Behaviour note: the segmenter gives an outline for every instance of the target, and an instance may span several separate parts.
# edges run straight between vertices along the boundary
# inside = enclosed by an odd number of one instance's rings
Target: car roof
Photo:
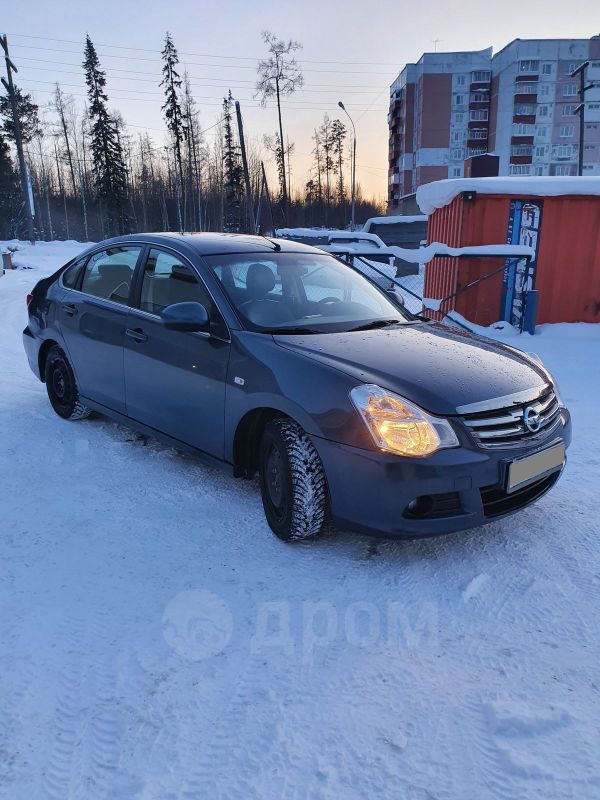
[[[100,242],[96,246],[133,242],[143,242],[175,247],[200,255],[213,255],[251,253],[287,252],[323,254],[321,249],[300,243],[278,238],[274,239],[256,235],[208,232],[204,233],[182,234],[167,232],[158,233],[140,233],[117,237]]]

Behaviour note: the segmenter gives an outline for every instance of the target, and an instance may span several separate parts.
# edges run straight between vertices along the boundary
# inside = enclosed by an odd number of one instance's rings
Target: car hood
[[[548,385],[548,377],[544,369],[520,351],[473,334],[452,329],[436,323],[417,323],[367,331],[303,335],[283,335],[274,337],[277,344],[344,372],[356,379],[357,383],[373,383],[398,393],[429,411],[438,414],[456,414],[457,407]]]

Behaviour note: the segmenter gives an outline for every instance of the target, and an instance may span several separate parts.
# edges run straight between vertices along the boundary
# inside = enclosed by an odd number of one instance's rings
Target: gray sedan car
[[[37,285],[28,300],[29,320],[23,338],[31,369],[45,383],[53,409],[65,419],[80,419],[96,411],[249,479],[258,473],[266,518],[274,533],[286,540],[306,539],[319,533],[326,523],[389,536],[433,536],[478,525],[525,507],[554,486],[564,466],[571,429],[570,417],[551,375],[535,356],[407,313],[400,301],[333,256],[295,242],[240,235],[139,234],[101,242]]]

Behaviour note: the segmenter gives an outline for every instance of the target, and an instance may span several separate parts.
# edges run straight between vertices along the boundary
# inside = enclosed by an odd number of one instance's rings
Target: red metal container
[[[600,196],[570,195],[540,197],[532,195],[480,194],[470,192],[456,197],[447,205],[434,211],[428,219],[428,242],[442,242],[454,247],[510,243],[511,206],[516,201],[529,202],[539,210],[539,224],[534,288],[539,290],[540,298],[537,322],[600,322]],[[426,267],[425,296],[429,298],[445,297],[470,282],[502,265],[502,259],[472,259],[436,258]],[[454,309],[472,322],[486,326],[504,317],[502,308],[504,288],[503,275],[500,271],[497,275],[469,289],[446,304],[444,310]]]

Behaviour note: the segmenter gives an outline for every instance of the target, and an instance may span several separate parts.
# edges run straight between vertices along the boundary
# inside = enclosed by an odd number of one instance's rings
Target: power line
[[[209,83],[202,83],[207,79],[196,76],[192,76],[188,75],[189,80],[206,88],[229,89],[247,89],[251,86],[255,86],[255,81],[236,79],[236,84],[232,83],[226,79],[211,77],[210,80],[218,80],[222,81],[222,85]],[[303,88],[297,91],[303,92],[308,91],[311,93],[327,94],[342,93],[345,95],[354,94],[366,94],[372,96],[375,90],[374,88],[355,90],[350,87],[335,85],[331,85],[332,88],[323,90]],[[106,70],[107,78],[111,80],[123,80],[150,83],[158,86],[158,75],[155,79],[147,78],[137,78],[126,75],[115,75],[110,71]],[[61,70],[53,69],[54,73],[82,76],[82,70]],[[38,70],[47,72],[47,68],[43,67],[37,67],[30,65],[26,65],[27,69]],[[149,72],[144,72],[130,71],[136,74],[153,74]],[[249,86],[237,86],[237,83],[242,83],[249,84]],[[47,63],[61,63],[59,62],[44,62]],[[323,86],[320,84],[313,84],[317,86]]]
[[[335,100],[330,103],[322,102],[321,106],[310,105],[306,105],[301,101],[295,101],[287,100],[284,107],[288,110],[301,110],[326,111],[329,109],[335,110]],[[157,103],[160,95],[157,95],[156,99],[148,97],[132,97],[116,96],[114,99],[118,101],[135,102],[146,102]],[[365,109],[356,106],[352,104],[348,104],[349,107],[366,112],[370,110],[379,112],[387,110],[387,108]],[[30,91],[54,94],[54,90],[39,88],[35,85]],[[246,107],[253,108],[261,108],[260,103],[256,102],[245,101]],[[216,103],[202,101],[201,106],[221,106],[222,102]],[[70,93],[73,97],[87,97],[87,94]],[[31,83],[30,79],[22,79],[20,84]],[[83,88],[77,84],[76,88]],[[56,82],[44,82],[53,84]],[[212,97],[208,99],[220,99]],[[62,84],[68,86],[72,84]]]
[[[375,75],[390,76],[390,72],[366,72],[363,70],[350,70],[308,69],[304,68],[305,72],[321,73]],[[198,66],[212,68],[247,69],[255,71],[257,66],[229,64],[212,64],[204,62],[181,62],[194,66]],[[146,61],[156,63],[160,63],[160,58],[148,58],[137,56],[130,56],[114,54],[100,53],[97,55],[102,58],[116,58],[125,60]],[[22,49],[42,50],[44,52],[55,52],[81,55],[81,51],[57,48],[39,47],[32,45],[17,45],[13,46]]]
[[[301,63],[328,64],[353,65],[364,66],[385,66],[398,67],[397,63],[393,62],[371,62],[328,60],[296,59]],[[194,57],[239,60],[250,60],[256,62],[264,58],[264,56],[253,57],[243,56],[235,56],[199,53],[187,53],[180,50],[179,55],[185,55]],[[83,44],[76,40],[69,40],[56,38],[19,34],[8,34],[20,38],[25,38],[71,44]],[[97,46],[134,51],[147,52],[155,53],[160,55],[160,51],[150,48],[145,48],[102,43],[97,43]]]
[[[329,108],[334,101],[306,100],[293,100],[287,99],[286,104],[290,103],[294,104],[310,102]],[[57,81],[47,81],[36,79],[23,78],[20,83],[35,83],[34,90],[37,88],[37,84],[56,85]],[[206,96],[194,94],[194,99],[222,100],[222,95],[212,95]],[[159,92],[151,92],[143,90],[135,90],[140,94],[145,94],[150,95],[155,98],[160,98],[164,99],[164,94]],[[257,104],[253,98],[241,97],[236,98],[242,102],[249,103],[251,107],[259,107],[260,103]],[[59,83],[60,86],[67,87],[71,87],[85,90],[85,86],[81,84]],[[113,87],[112,91],[122,92],[130,90],[128,89]],[[379,110],[388,110],[381,106]],[[129,99],[117,97],[114,99]],[[351,103],[347,105],[354,107]],[[147,99],[145,98],[134,98],[137,99]]]

